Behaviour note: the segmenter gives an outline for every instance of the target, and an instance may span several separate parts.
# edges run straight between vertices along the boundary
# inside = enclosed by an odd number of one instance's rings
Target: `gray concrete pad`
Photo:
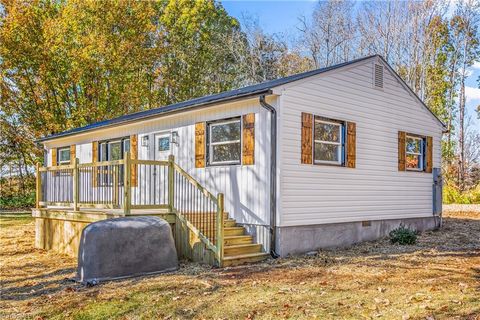
[[[96,283],[107,280],[178,270],[178,260],[171,228],[166,221],[157,217],[145,216],[143,217],[131,217],[111,219],[91,223],[83,230],[79,246],[77,277],[81,283]]]

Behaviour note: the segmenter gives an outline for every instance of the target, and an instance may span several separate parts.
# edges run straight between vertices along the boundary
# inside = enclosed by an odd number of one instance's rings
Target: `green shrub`
[[[468,191],[462,193],[459,189],[453,186],[444,185],[443,190],[443,202],[446,204],[480,204],[480,184],[474,188]]]
[[[0,197],[0,210],[7,210],[24,209],[31,208],[35,206],[35,193],[28,193],[30,194],[12,196]]]
[[[411,245],[416,243],[417,237],[417,232],[414,230],[408,228],[403,225],[400,225],[399,227],[393,230],[389,233],[390,240],[393,244],[397,243],[401,245]]]

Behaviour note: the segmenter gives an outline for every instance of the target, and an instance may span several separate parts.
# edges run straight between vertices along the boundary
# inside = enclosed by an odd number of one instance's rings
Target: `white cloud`
[[[480,70],[480,61],[476,61],[478,62],[474,62],[474,64],[470,67],[474,69]]]
[[[465,92],[466,100],[467,103],[476,100],[480,100],[480,88],[478,88],[466,86],[465,88]]]

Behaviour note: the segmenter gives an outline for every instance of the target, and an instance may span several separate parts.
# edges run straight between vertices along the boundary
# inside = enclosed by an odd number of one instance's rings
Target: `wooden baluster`
[[[42,184],[41,180],[40,163],[36,163],[36,175],[37,173],[36,180],[36,208],[38,209],[40,208],[40,204],[42,197]]]
[[[113,189],[112,204],[114,208],[118,206],[119,202],[119,191],[118,172],[118,165],[113,165]]]
[[[221,268],[223,264],[224,252],[224,202],[224,197],[223,193],[219,193],[217,197],[217,202],[218,200],[217,206],[216,237],[217,257],[219,265]]]
[[[73,207],[74,211],[79,211],[79,205],[78,207],[79,197],[79,176],[78,165],[79,159],[74,157],[73,162]]]
[[[174,169],[175,171],[174,164],[174,155],[169,155],[168,160],[169,161],[168,168],[168,200],[169,212],[173,212],[174,208]]]
[[[124,156],[124,215],[130,215],[131,211],[131,174],[130,157],[130,153],[126,152]]]

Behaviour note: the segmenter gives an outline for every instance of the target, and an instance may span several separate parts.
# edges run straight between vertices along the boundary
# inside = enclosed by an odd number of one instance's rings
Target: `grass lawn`
[[[1,286],[0,319],[61,319],[65,318],[82,319],[281,319],[358,319],[367,318],[404,319],[480,319],[480,210],[460,208],[446,209],[443,229],[438,231],[426,232],[421,235],[417,244],[412,246],[391,245],[386,239],[358,245],[346,250],[322,251],[315,257],[299,257],[274,260],[244,267],[217,269],[186,263],[175,273],[110,282],[93,287],[85,287],[74,282],[76,260],[70,257],[33,248],[34,236],[34,222],[27,214],[0,214],[0,282]]]

